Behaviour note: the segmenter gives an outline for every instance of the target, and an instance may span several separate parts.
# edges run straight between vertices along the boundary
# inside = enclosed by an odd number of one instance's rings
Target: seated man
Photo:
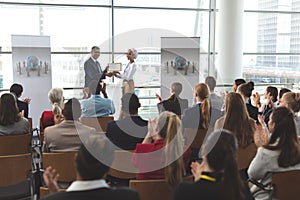
[[[26,98],[22,101],[18,99],[21,97],[23,90],[23,88],[21,84],[14,83],[10,88],[10,92],[15,94],[17,101],[17,105],[19,109],[19,112],[24,112],[24,117],[28,119],[28,115],[29,111],[28,104],[29,104],[31,100],[30,98]]]
[[[148,125],[148,121],[142,119],[138,114],[138,108],[140,107],[140,103],[138,98],[135,94],[131,93],[125,93],[121,100],[122,104],[121,108],[125,118],[116,121],[112,121],[108,123],[106,131],[106,136],[115,144],[117,149],[131,150],[135,149],[137,143],[141,143],[146,135],[148,130],[147,125]]]
[[[211,108],[213,108],[218,110],[222,110],[224,103],[223,99],[222,97],[217,95],[214,91],[214,90],[216,86],[216,81],[214,77],[212,76],[207,76],[205,80],[205,82],[208,86],[210,90],[209,100]]]
[[[83,139],[92,134],[96,133],[95,129],[84,125],[78,121],[81,114],[80,103],[76,98],[71,98],[64,106],[63,115],[64,119],[61,123],[46,128],[44,133],[44,137],[43,152],[51,152],[56,151],[54,152],[69,151],[77,151],[81,144]]]
[[[115,110],[115,108],[112,100],[107,98],[102,98],[100,95],[101,90],[101,86],[97,81],[93,80],[94,81],[91,81],[88,87],[89,89],[89,93],[91,94],[90,98],[82,100],[81,103],[82,116],[80,117],[102,117],[114,114]]]
[[[101,135],[92,135],[87,138],[80,147],[80,149],[78,153],[75,157],[77,177],[77,180],[72,183],[68,189],[64,192],[58,192],[58,187],[56,181],[58,176],[55,172],[55,170],[50,167],[47,167],[43,175],[44,180],[50,191],[50,192],[55,193],[41,199],[48,200],[64,200],[69,199],[76,200],[80,200],[84,199],[89,200],[94,200],[98,199],[105,200],[138,200],[139,198],[138,193],[128,188],[112,188],[106,183],[104,179],[111,165],[114,158],[114,149],[112,145],[106,137]]]
[[[157,98],[161,101],[157,105],[159,113],[163,112],[164,111],[169,111],[174,113],[178,115],[180,115],[182,114],[184,109],[188,108],[188,100],[186,99],[181,99],[179,96],[182,90],[182,84],[178,82],[173,82],[170,89],[170,98],[169,96],[166,100],[162,100],[160,96],[157,94],[156,93]]]

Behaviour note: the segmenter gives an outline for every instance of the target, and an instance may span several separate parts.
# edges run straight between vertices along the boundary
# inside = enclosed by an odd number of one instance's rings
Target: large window
[[[248,79],[257,80],[257,82],[276,83],[285,83],[300,82],[300,72],[299,74],[300,65],[300,0],[245,0],[244,29],[244,74]]]

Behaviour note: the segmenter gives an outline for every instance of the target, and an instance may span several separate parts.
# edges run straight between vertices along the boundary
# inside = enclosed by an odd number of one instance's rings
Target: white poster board
[[[20,99],[27,97],[31,98],[31,102],[29,105],[29,117],[31,117],[33,121],[33,126],[34,128],[38,126],[41,115],[43,111],[47,110],[51,110],[51,106],[48,99],[48,93],[52,86],[51,65],[51,60],[50,37],[48,36],[17,35],[12,35],[12,58],[13,82],[21,84],[23,87],[23,93]]]
[[[170,87],[173,82],[178,82],[182,83],[183,87],[181,94],[179,95],[181,98],[188,99],[189,103],[189,106],[191,106],[193,102],[193,94],[192,89],[199,81],[199,71],[200,49],[200,37],[162,37],[161,40],[161,86],[161,96],[163,100],[170,96]]]

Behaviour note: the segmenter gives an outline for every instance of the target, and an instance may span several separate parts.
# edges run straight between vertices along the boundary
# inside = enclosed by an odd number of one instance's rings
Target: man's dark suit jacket
[[[20,112],[23,110],[24,110],[24,117],[27,118],[28,118],[28,103],[21,101],[17,99],[17,105],[19,109],[19,113]]]
[[[97,189],[82,191],[62,192],[54,193],[56,194],[49,195],[41,199],[42,200],[101,200],[121,200],[119,199],[126,200],[139,200],[139,196],[137,192],[128,188],[120,188],[116,189],[110,188],[101,188]]]
[[[174,113],[178,115],[181,115],[186,108],[188,108],[188,100],[186,99],[182,99],[178,97],[177,97],[175,101],[173,100],[165,100],[157,104],[157,106],[159,113],[163,112],[164,111],[169,111]]]
[[[136,144],[142,142],[146,135],[148,130],[148,121],[144,120],[139,116],[126,116],[123,120],[112,121],[108,123],[106,131],[106,135],[110,140],[112,142],[120,149],[129,150],[133,150],[136,148]]]
[[[105,79],[105,73],[100,69],[98,68],[101,68],[100,65],[98,67],[97,65],[91,57],[89,59],[85,61],[84,65],[85,77],[85,87],[88,87],[89,83],[93,80],[95,80],[99,82],[103,79]]]
[[[185,128],[202,129],[203,127],[202,128],[203,119],[201,111],[201,104],[199,103],[190,108],[184,110],[182,118],[182,127]],[[223,112],[219,110],[214,108],[210,108],[210,121],[209,128],[213,128],[216,121],[218,119],[223,115]]]

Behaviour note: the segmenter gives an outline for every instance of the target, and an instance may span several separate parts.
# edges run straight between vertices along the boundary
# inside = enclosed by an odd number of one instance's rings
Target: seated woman
[[[63,104],[63,89],[59,88],[53,88],[49,91],[48,96],[48,97],[53,108],[52,110],[46,111],[43,112],[41,118],[42,128],[44,129],[49,126],[52,126],[61,122],[62,120],[61,118],[62,114],[62,110],[61,108]]]
[[[160,113],[164,111],[169,111],[174,113],[180,116],[183,112],[184,109],[188,108],[188,101],[189,100],[180,98],[179,95],[181,93],[182,89],[182,84],[178,82],[175,82],[171,84],[170,92],[170,96],[167,99],[163,100],[161,98],[157,93],[156,96],[159,100],[160,101],[157,105],[158,111]]]
[[[252,105],[250,97],[252,96],[252,92],[254,89],[254,84],[251,80],[250,82],[239,85],[237,89],[237,92],[242,95],[243,98],[246,104],[246,106],[249,116],[253,119],[258,123],[258,108]]]
[[[17,108],[16,100],[14,95],[9,93],[6,93],[1,96],[0,101],[0,135],[12,135],[25,134],[30,133],[29,123],[28,123],[27,119],[25,119],[19,111],[18,106]]]
[[[158,179],[165,178],[169,185],[174,186],[178,183],[182,181],[183,177],[185,174],[185,170],[189,162],[191,151],[189,148],[184,148],[183,142],[183,137],[181,131],[181,125],[180,120],[177,115],[171,112],[165,111],[160,114],[158,120],[157,124],[149,119],[148,132],[144,140],[141,144],[137,144],[134,154],[133,158],[133,162],[139,169],[139,174],[137,175],[137,179]]]
[[[237,93],[232,92],[228,94],[227,94],[225,102],[225,115],[216,121],[215,126],[215,130],[224,128],[233,132],[237,138],[239,148],[245,148],[249,145],[253,143],[254,139],[253,138],[254,133],[256,129],[256,123],[253,119],[249,117],[244,101],[241,95]]]
[[[286,107],[290,109],[294,112],[294,114],[296,125],[297,130],[299,137],[300,135],[300,116],[299,118],[298,113],[300,110],[300,93],[291,92],[287,92],[286,94],[285,92],[280,101],[280,106],[282,106]]]
[[[257,134],[264,134],[268,139],[267,143],[261,147],[259,147],[257,153],[255,157],[252,161],[249,167],[248,172],[249,178],[258,181],[264,185],[268,185],[272,180],[272,173],[276,172],[294,170],[300,170],[300,146],[299,141],[297,135],[293,112],[289,109],[285,107],[279,107],[274,109],[270,117],[269,124],[269,130],[271,135],[269,138],[269,133],[267,133],[268,128],[261,129],[263,132]],[[255,186],[250,189],[256,199],[268,199],[269,195],[267,191],[262,190]]]
[[[200,165],[199,162],[193,162],[191,165],[195,183],[181,183],[175,191],[174,200],[194,199],[197,197],[202,200],[240,200],[253,199],[246,185],[244,185],[239,175],[236,158],[238,145],[234,135],[230,131],[224,130],[217,130],[209,135],[202,148],[202,161]]]

